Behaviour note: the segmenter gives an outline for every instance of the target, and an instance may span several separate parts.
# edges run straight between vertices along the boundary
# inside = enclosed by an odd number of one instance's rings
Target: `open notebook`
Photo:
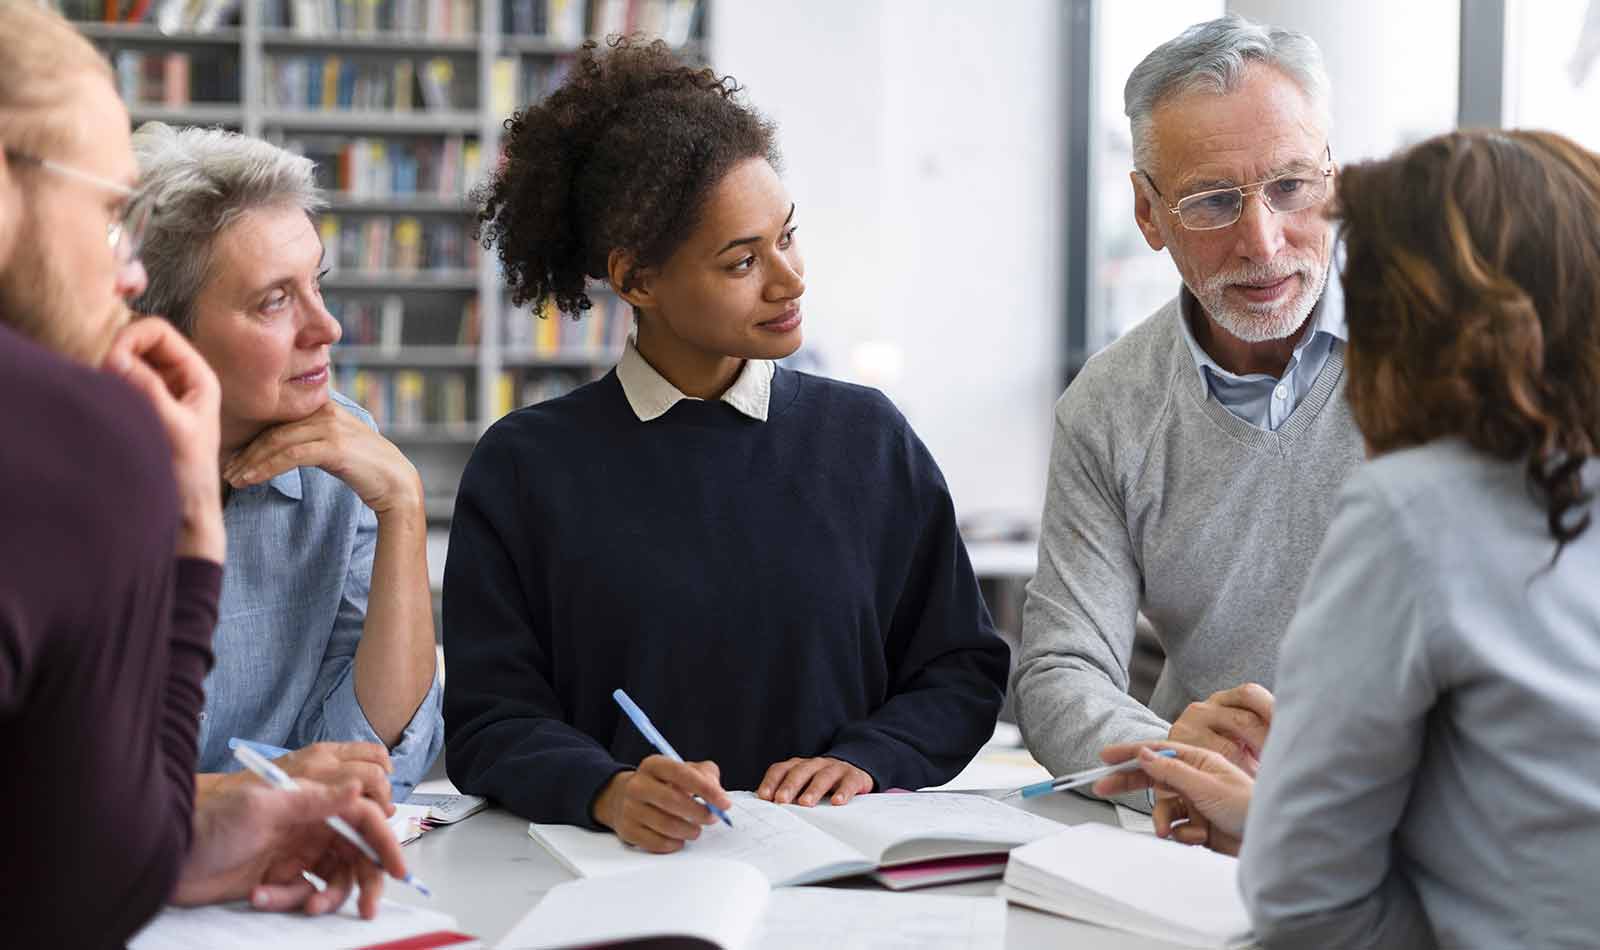
[[[500,950],[548,950],[666,939],[728,950],[820,950],[899,950],[910,946],[930,950],[1000,950],[1004,943],[1005,905],[999,898],[909,895],[831,888],[772,888],[760,873],[745,863],[714,859],[692,859],[668,866],[660,865],[558,885],[504,937]]]
[[[1061,831],[1061,825],[987,797],[958,793],[893,793],[858,796],[846,805],[806,807],[768,803],[747,792],[734,792],[731,828],[719,823],[705,827],[699,838],[674,855],[654,855],[623,844],[615,835],[566,825],[530,824],[528,833],[571,871],[582,877],[593,877],[641,867],[709,857],[737,860],[757,868],[772,885],[801,885],[871,872],[877,869],[939,859],[1002,852]]]
[[[1237,859],[1149,835],[1091,822],[1073,827],[1013,851],[998,894],[1013,903],[1182,945],[1207,948],[1238,948],[1252,945],[1250,921],[1237,889]]]
[[[222,947],[264,950],[291,947],[301,950],[348,950],[352,948],[380,948],[392,945],[418,950],[437,948],[461,950],[482,945],[474,939],[458,932],[455,920],[447,914],[384,899],[374,920],[360,919],[354,895],[338,912],[317,916],[259,911],[242,902],[189,908],[166,907],[128,943],[129,950],[212,950]]]

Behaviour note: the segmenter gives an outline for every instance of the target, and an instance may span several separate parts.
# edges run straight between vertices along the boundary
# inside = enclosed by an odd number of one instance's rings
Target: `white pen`
[[[296,790],[299,786],[287,773],[249,746],[241,744],[233,750],[235,758],[249,770],[276,788],[284,790]],[[325,821],[333,830],[352,844],[366,857],[381,867],[383,863],[372,848],[349,823],[338,815],[325,817]],[[415,889],[424,896],[431,898],[431,890],[412,874],[408,873],[404,878],[397,878]]]
[[[1030,798],[1045,794],[1072,789],[1095,781],[1106,776],[1137,769],[1141,766],[1137,757],[1118,764],[1098,767],[1067,775],[1015,789],[1003,797],[1009,798],[1019,795],[1024,798]],[[1164,749],[1155,751],[1156,755],[1169,758],[1176,756],[1176,751],[1171,749]]]

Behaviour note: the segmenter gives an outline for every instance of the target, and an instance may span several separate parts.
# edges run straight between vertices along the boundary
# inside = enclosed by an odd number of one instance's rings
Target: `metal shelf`
[[[506,351],[502,350],[500,362],[504,367],[527,368],[586,368],[613,365],[620,357],[621,353],[608,350],[589,350],[549,353],[541,353],[522,351]]]
[[[331,352],[331,360],[338,366],[350,365],[394,367],[436,367],[469,368],[478,366],[479,353],[476,346],[428,345],[406,345],[393,349],[372,345],[337,345]]]
[[[476,212],[476,206],[464,197],[453,198],[427,195],[357,196],[337,193],[328,195],[327,210],[338,213],[448,214],[469,214]]]
[[[476,31],[472,36],[456,38],[439,38],[417,33],[380,31],[319,34],[305,34],[286,29],[261,28],[262,47],[270,49],[317,49],[407,53],[412,54],[446,54],[477,55],[479,41]]]
[[[127,44],[167,46],[238,46],[243,35],[238,28],[226,27],[206,32],[187,30],[164,32],[152,24],[110,23],[87,21],[74,21],[74,26],[88,39]]]
[[[175,125],[190,125],[207,126],[220,125],[240,127],[244,123],[243,110],[237,105],[196,104],[182,107],[169,107],[151,104],[134,104],[129,107],[129,116],[135,126],[151,121],[158,121]]]
[[[576,56],[583,42],[571,43],[552,39],[539,35],[513,34],[503,34],[499,39],[499,46],[502,53],[511,54],[558,56]],[[704,43],[699,40],[691,40],[687,43],[673,48],[675,52],[691,60],[700,60],[704,58]]]
[[[366,290],[381,291],[420,291],[433,290],[456,291],[477,291],[477,277],[476,272],[463,270],[423,270],[412,273],[386,272],[332,272],[321,281],[324,289],[336,291]]]
[[[390,424],[382,427],[382,434],[393,442],[473,445],[478,440],[480,433],[477,423],[463,424],[431,424],[415,426],[402,426]]]
[[[310,130],[361,133],[415,133],[419,134],[476,133],[480,125],[480,115],[477,111],[409,112],[371,110],[315,110],[271,109],[261,113],[262,126]]]

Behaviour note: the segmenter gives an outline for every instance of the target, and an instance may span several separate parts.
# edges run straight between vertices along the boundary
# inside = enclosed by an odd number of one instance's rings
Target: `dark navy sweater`
[[[790,757],[833,756],[866,770],[880,789],[937,785],[958,773],[990,735],[1003,698],[1008,649],[995,633],[957,529],[948,489],[933,459],[898,411],[877,391],[779,368],[773,380],[768,421],[757,421],[720,401],[682,401],[656,420],[641,423],[630,409],[615,371],[565,397],[515,411],[491,427],[473,451],[457,499],[444,578],[445,716],[448,775],[462,791],[488,796],[532,821],[593,825],[592,801],[609,778],[654,752],[610,697],[625,688],[687,760],[715,760],[728,789],[754,789],[770,765]]]

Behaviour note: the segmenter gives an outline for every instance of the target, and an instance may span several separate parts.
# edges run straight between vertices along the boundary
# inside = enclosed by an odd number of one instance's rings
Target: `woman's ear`
[[[616,294],[636,309],[649,309],[652,302],[651,284],[654,275],[652,269],[638,267],[634,253],[621,249],[614,249],[609,252],[607,266],[608,280]]]

